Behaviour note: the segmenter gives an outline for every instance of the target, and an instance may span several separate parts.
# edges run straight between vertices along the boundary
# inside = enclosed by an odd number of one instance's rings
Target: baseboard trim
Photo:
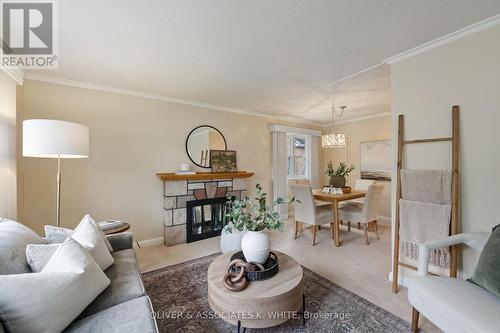
[[[142,248],[147,247],[160,245],[164,243],[164,238],[162,237],[157,237],[159,238],[155,238],[143,240],[135,242],[134,243],[134,248]]]

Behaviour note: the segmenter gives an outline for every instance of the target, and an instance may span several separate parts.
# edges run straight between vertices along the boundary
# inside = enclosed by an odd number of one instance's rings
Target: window
[[[292,179],[309,178],[309,137],[305,135],[288,134],[288,138],[287,142],[288,146],[288,179]]]

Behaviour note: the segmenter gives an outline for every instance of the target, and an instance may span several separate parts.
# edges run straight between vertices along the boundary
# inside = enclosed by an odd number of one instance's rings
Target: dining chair
[[[369,244],[368,233],[368,224],[373,223],[375,227],[375,232],[377,239],[380,239],[378,231],[378,226],[377,224],[378,216],[384,185],[380,184],[373,184],[368,188],[363,205],[361,207],[354,205],[345,205],[339,208],[338,212],[339,216],[338,218],[343,221],[347,221],[348,225],[348,230],[350,230],[350,222],[356,222],[362,224],[363,226],[367,246]]]
[[[375,183],[375,180],[361,179],[357,178],[354,186],[354,190],[363,191],[367,191],[369,187]],[[341,207],[347,205],[352,205],[360,207],[363,205],[365,198],[356,198],[358,199],[353,199],[345,201],[339,203],[339,207]],[[359,222],[357,226],[359,230],[361,229],[361,225]],[[348,229],[350,232],[350,225],[348,225]],[[340,223],[343,225],[343,222]]]
[[[293,203],[294,209],[294,218],[295,222],[294,235],[294,239],[297,239],[298,223],[301,222],[312,226],[313,238],[312,245],[314,246],[316,242],[316,236],[317,230],[321,225],[330,224],[331,233],[333,233],[333,224],[334,220],[333,215],[333,211],[330,206],[316,206],[311,186],[309,185],[292,184],[290,187],[292,195],[297,201]]]
[[[301,185],[312,185],[310,179],[297,179],[295,182],[296,184]],[[327,202],[318,200],[315,199],[316,206],[331,206],[332,204],[331,202]]]
[[[375,180],[361,179],[356,179],[355,185],[354,186],[354,190],[363,191],[367,191],[371,185],[375,184]],[[341,206],[344,205],[350,205],[348,204],[356,205],[360,207],[364,202],[365,198],[357,198],[359,199],[354,199],[342,202],[341,201]]]

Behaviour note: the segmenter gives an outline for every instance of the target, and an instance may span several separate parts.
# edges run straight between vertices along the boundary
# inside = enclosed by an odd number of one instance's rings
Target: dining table
[[[333,215],[334,219],[333,228],[333,233],[335,240],[335,244],[338,248],[341,244],[340,235],[340,223],[338,215],[339,203],[344,201],[361,198],[365,197],[367,192],[359,190],[353,190],[349,193],[335,194],[331,194],[323,192],[322,189],[314,189],[313,192],[314,199],[325,202],[332,202]]]

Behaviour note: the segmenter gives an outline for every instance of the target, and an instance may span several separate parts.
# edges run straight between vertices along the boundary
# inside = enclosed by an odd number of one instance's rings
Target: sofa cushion
[[[482,251],[479,259],[474,271],[471,281],[476,284],[484,288],[499,297],[500,297],[500,228],[497,227],[492,233],[489,238]]]
[[[27,273],[31,272],[30,268],[27,262],[26,253],[26,246],[29,244],[46,244],[47,242],[30,229],[19,223],[14,221],[0,218],[0,275],[13,274]]]
[[[157,326],[152,313],[153,309],[149,297],[143,296],[114,306],[102,311],[72,323],[64,332],[79,333],[108,332],[106,333],[141,332],[147,333],[150,332],[158,332]]]
[[[82,318],[124,302],[145,295],[145,290],[143,285],[141,275],[137,263],[135,253],[133,249],[118,251],[113,253],[114,260],[114,264],[104,272],[111,281],[111,285],[87,307],[80,317]]]
[[[473,284],[460,279],[453,279],[445,277],[431,276],[412,278],[408,291],[408,298],[410,302],[418,311],[442,330],[446,332],[453,332],[458,333],[462,332],[479,333],[497,332],[500,325],[500,299],[484,289]]]

